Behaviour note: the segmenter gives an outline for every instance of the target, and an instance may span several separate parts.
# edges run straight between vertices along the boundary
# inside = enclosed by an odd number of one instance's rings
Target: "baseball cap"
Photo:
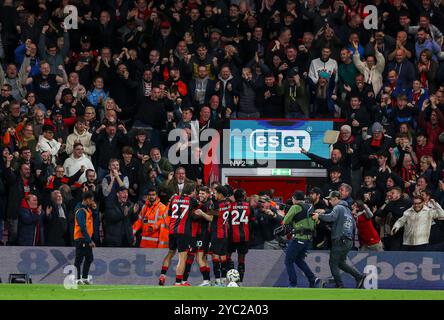
[[[296,200],[304,200],[305,198],[305,194],[304,192],[300,190],[296,190],[293,194],[292,197]]]
[[[59,108],[53,108],[52,112],[52,116],[54,117],[58,115],[63,115],[62,110]]]
[[[291,69],[290,69],[287,74],[287,77],[291,78],[297,75],[298,73],[298,68],[296,67]]]
[[[318,194],[322,194],[322,190],[318,187],[314,187],[310,190],[310,194],[313,193]]]
[[[222,31],[220,29],[216,28],[212,28],[210,31],[210,34],[215,32],[220,34],[221,35],[222,35]]]
[[[160,27],[164,29],[167,29],[171,27],[171,25],[169,21],[163,21],[162,23],[161,21]]]
[[[330,78],[330,74],[328,72],[324,71],[323,71],[319,73],[319,77],[321,78],[328,79]]]
[[[272,200],[266,195],[262,195],[264,196],[260,196],[259,201],[260,202],[264,203],[269,202]]]
[[[335,198],[341,199],[341,195],[339,191],[331,191],[329,195],[324,199],[328,199]]]
[[[82,35],[80,41],[83,43],[90,43],[91,41],[90,37],[87,35]]]

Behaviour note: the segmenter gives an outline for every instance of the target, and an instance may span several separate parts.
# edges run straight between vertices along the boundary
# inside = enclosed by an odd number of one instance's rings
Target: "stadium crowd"
[[[0,240],[7,229],[8,245],[73,246],[74,216],[85,191],[95,192],[93,241],[98,245],[124,247],[168,247],[167,204],[172,195],[181,193],[184,188],[208,186],[214,195],[218,183],[204,180],[204,165],[183,163],[173,167],[167,158],[168,150],[175,143],[167,140],[169,131],[178,128],[191,140],[193,128],[227,129],[231,118],[339,118],[344,120],[328,160],[303,150],[310,159],[328,169],[328,182],[323,186],[309,190],[308,200],[316,210],[329,206],[323,198],[337,190],[355,215],[358,228],[356,246],[363,250],[443,250],[444,226],[437,213],[444,202],[444,54],[443,50],[444,2],[428,0],[136,0],[54,0],[24,1],[2,0],[0,7],[0,121],[2,152],[0,159]],[[279,249],[281,245],[272,233],[282,222],[294,199],[283,205],[274,203],[272,192],[266,190],[258,195],[248,195],[253,214],[251,248]],[[316,228],[314,249],[326,249],[329,242],[329,225],[321,221]],[[378,30],[368,30],[363,26],[368,3],[378,8]],[[70,28],[65,19],[64,7],[71,4],[78,8],[78,29]],[[235,194],[227,185],[227,198]],[[191,149],[191,143],[186,143],[180,149]]]

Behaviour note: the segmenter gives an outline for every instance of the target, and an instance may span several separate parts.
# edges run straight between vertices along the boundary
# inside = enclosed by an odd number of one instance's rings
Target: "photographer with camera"
[[[290,287],[293,288],[297,286],[297,277],[294,266],[294,262],[303,272],[309,281],[309,287],[314,288],[319,280],[313,273],[305,261],[307,251],[311,248],[312,244],[313,233],[315,229],[316,224],[309,214],[310,206],[309,204],[305,203],[305,195],[303,191],[298,190],[293,194],[292,199],[293,205],[285,216],[283,221],[285,225],[290,225],[293,227],[292,236],[286,252],[285,263],[286,269],[289,276]]]
[[[273,232],[280,224],[282,220],[283,212],[277,209],[271,205],[271,199],[267,196],[261,196],[258,202],[257,207],[254,211],[254,216],[255,218],[253,226],[254,234],[254,241],[250,247],[250,248],[255,249],[271,249],[278,250],[281,248],[278,242],[274,237]]]

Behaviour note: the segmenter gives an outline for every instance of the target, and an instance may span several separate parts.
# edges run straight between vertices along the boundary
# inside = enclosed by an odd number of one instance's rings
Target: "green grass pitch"
[[[418,290],[378,290],[334,289],[282,288],[248,287],[233,288],[215,287],[167,287],[128,285],[98,285],[80,286],[76,289],[66,290],[63,285],[21,284],[0,284],[0,300],[7,300],[123,300],[389,300],[393,299],[400,300],[444,300],[444,291]]]

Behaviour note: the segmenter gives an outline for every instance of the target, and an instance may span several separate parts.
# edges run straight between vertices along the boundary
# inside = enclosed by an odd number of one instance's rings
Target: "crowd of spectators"
[[[399,220],[411,206],[423,198],[424,210],[444,204],[444,54],[443,49],[444,3],[436,0],[118,0],[54,0],[24,1],[2,0],[0,6],[0,121],[2,152],[0,159],[0,240],[7,229],[9,245],[71,245],[74,213],[84,191],[94,190],[99,205],[94,213],[95,244],[129,246],[134,244],[128,231],[153,187],[164,204],[187,184],[205,185],[203,165],[183,163],[173,167],[167,157],[169,148],[175,143],[167,140],[170,130],[181,129],[190,142],[179,146],[180,151],[190,147],[193,130],[228,128],[230,118],[339,118],[345,121],[328,160],[302,150],[311,159],[328,169],[328,183],[310,193],[314,205],[322,207],[324,197],[334,190],[341,192],[358,218],[383,241],[385,250],[400,250],[402,245],[418,244],[411,234],[413,218]],[[285,211],[274,205],[266,192],[250,199],[256,215],[254,248],[279,248],[271,230],[279,225]],[[444,225],[434,219],[420,224],[420,245],[444,242]],[[378,7],[377,30],[365,29],[366,4]],[[64,7],[75,4],[78,15],[78,29],[70,27]],[[322,248],[328,241],[328,226],[318,226],[316,248]],[[403,239],[401,228],[409,230],[410,240]],[[107,242],[107,230],[113,230],[113,240]],[[199,156],[200,149],[190,151],[190,157]],[[380,243],[361,243],[362,247],[371,247]]]

